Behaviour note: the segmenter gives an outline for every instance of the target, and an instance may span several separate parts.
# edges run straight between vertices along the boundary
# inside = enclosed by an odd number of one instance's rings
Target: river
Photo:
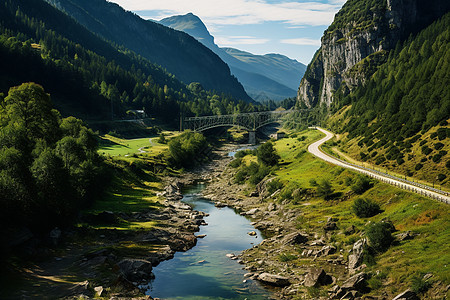
[[[186,252],[177,252],[173,259],[163,262],[154,269],[155,279],[148,285],[148,294],[155,298],[168,299],[268,299],[269,293],[259,283],[244,277],[245,271],[242,264],[225,256],[230,253],[237,255],[242,251],[260,243],[263,239],[260,232],[251,225],[249,220],[227,207],[223,208],[216,208],[212,202],[202,198],[199,194],[204,187],[203,185],[197,185],[186,190],[182,201],[193,206],[195,210],[202,211],[210,215],[204,218],[208,226],[202,226],[200,232],[196,235],[206,235],[204,239],[199,238],[196,246]],[[251,231],[256,231],[257,237],[248,235]]]

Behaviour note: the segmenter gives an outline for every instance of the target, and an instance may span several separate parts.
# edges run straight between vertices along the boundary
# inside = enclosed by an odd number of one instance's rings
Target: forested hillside
[[[450,168],[448,155],[450,132],[448,121],[450,117],[450,80],[448,72],[450,68],[450,12],[414,37],[412,35],[407,41],[398,44],[396,48],[390,52],[386,63],[378,67],[366,84],[357,88],[346,96],[338,97],[332,105],[333,110],[345,107],[332,118],[334,130],[341,132],[348,132],[348,146],[353,145],[353,152],[359,153],[358,158],[383,166],[392,166],[402,170],[409,176],[424,178],[444,184]],[[359,64],[361,67],[372,68],[370,56]]]
[[[208,90],[213,90],[230,95],[236,99],[251,102],[251,98],[247,95],[242,86],[235,77],[231,75],[229,67],[216,55],[196,40],[187,34],[161,25],[151,21],[144,20],[133,13],[126,11],[118,5],[104,0],[46,0],[69,15],[91,31],[106,39],[131,50],[152,62],[162,66],[186,84],[193,82],[199,82]]]
[[[103,167],[102,160],[97,153],[97,141],[93,132],[85,127],[82,121],[73,117],[61,119],[59,112],[53,109],[50,97],[41,86],[33,83],[27,83],[17,87],[11,88],[6,98],[0,98],[0,221],[2,233],[9,233],[8,229],[27,227],[32,229],[34,233],[49,230],[55,226],[70,224],[80,208],[91,203],[94,199],[105,187]],[[0,250],[7,246],[10,241],[8,236],[3,238],[5,243]]]
[[[194,115],[253,110],[253,105],[241,101],[240,103],[222,94],[218,95],[203,90],[202,86],[196,82],[186,86],[169,73],[145,59],[124,48],[117,48],[88,31],[74,20],[43,1],[19,0],[6,0],[0,4],[0,90],[5,93],[11,87],[27,81],[37,82],[45,87],[48,92],[52,94],[55,105],[65,116],[74,115],[90,120],[99,119],[124,118],[128,109],[144,109],[150,115],[167,122],[178,120],[180,109],[187,115]]]

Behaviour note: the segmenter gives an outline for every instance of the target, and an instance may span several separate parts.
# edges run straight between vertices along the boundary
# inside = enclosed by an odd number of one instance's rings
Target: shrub
[[[446,179],[448,177],[444,174],[441,173],[437,175],[437,179],[438,181],[442,181]]]
[[[290,254],[283,253],[279,255],[278,254],[278,259],[282,262],[288,262],[294,260],[298,259],[297,258],[297,256]]]
[[[158,143],[162,144],[166,144],[167,142],[167,141],[164,134],[162,132],[159,136],[158,141]]]
[[[446,163],[447,170],[448,169],[450,169],[450,161],[449,159]]]
[[[309,182],[312,186],[317,186],[317,183],[315,179],[310,179]]]
[[[434,143],[434,148],[437,150],[439,150],[443,148],[444,146],[444,144],[440,142],[439,142],[435,144]]]
[[[329,181],[324,179],[317,185],[317,192],[319,196],[323,196],[324,198],[328,198],[333,192],[334,191]]]
[[[262,181],[266,175],[267,176],[270,172],[270,168],[269,167],[264,165],[260,165],[258,168],[258,171],[254,173],[250,173],[251,175],[249,179],[249,183],[253,185],[255,185]]]
[[[384,222],[379,222],[377,223],[373,223],[369,225],[366,231],[366,234],[368,238],[370,247],[376,252],[384,252],[389,248],[392,243],[394,239],[391,232],[392,229],[391,224]]]
[[[415,170],[417,171],[421,169],[422,169],[423,165],[424,164],[419,163],[417,165],[416,163]]]
[[[415,275],[411,280],[411,288],[414,292],[419,293],[423,293],[427,291],[431,286],[432,284],[429,282],[424,280],[422,276],[418,275]]]
[[[240,166],[242,162],[242,158],[238,158],[234,159],[233,161],[231,161],[229,165],[233,168],[236,168]]]
[[[439,163],[442,157],[442,155],[438,153],[439,154],[434,155],[432,158],[433,162],[438,163]]]
[[[421,149],[423,154],[426,155],[430,154],[432,151],[432,149],[425,145],[425,147],[424,145]]]
[[[437,131],[437,135],[439,140],[443,140],[447,138],[447,129],[445,128],[439,128]]]
[[[355,192],[357,194],[362,194],[373,186],[372,182],[367,176],[359,175],[358,175],[356,179],[352,185],[351,186],[351,190]]]
[[[352,207],[353,212],[359,217],[362,218],[366,218],[371,217],[379,213],[380,211],[380,206],[375,202],[369,199],[360,198],[356,198],[358,199],[355,199]]]

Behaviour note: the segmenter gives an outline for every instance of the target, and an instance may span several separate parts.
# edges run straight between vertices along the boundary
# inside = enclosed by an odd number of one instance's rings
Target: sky
[[[308,65],[316,51],[320,46],[320,39],[325,29],[332,23],[335,14],[347,0],[212,0],[108,0],[118,4],[127,10],[132,11],[145,19],[158,20],[175,15],[183,15],[191,12],[202,19],[209,31],[215,38],[215,43],[221,47],[232,47],[255,54],[280,53]]]

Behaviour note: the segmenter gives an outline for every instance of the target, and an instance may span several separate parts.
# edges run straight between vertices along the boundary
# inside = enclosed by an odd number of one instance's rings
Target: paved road
[[[327,136],[313,143],[308,147],[308,151],[314,155],[324,160],[333,164],[359,172],[384,182],[401,188],[410,191],[438,200],[445,203],[450,204],[450,198],[448,193],[417,183],[387,174],[371,169],[355,165],[344,161],[329,155],[320,150],[320,146],[325,142],[331,139],[334,135],[330,132],[318,127],[315,128],[322,132]]]

